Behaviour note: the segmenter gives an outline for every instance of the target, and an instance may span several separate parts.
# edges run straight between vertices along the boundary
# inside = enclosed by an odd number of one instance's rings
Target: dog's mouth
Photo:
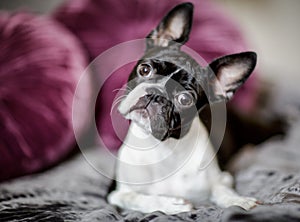
[[[152,133],[150,119],[149,113],[148,113],[147,109],[137,109],[131,108],[127,115],[126,114],[125,118],[130,120],[137,124],[140,128],[144,129],[146,133]]]
[[[128,112],[124,114],[125,118],[130,120],[137,124],[141,128],[147,133],[151,134],[155,137],[160,140],[164,140],[167,138],[169,131],[169,124],[170,114],[165,110],[168,110],[165,104],[162,104],[157,101],[157,97],[153,95],[148,94],[139,98],[137,102],[129,108]]]
[[[132,121],[137,124],[140,128],[144,129],[146,133],[152,133],[151,125],[150,121],[150,116],[149,112],[147,108],[150,102],[151,102],[151,98],[150,95],[146,95],[144,96],[139,98],[137,102],[137,103],[130,107],[129,111],[124,115],[126,119],[128,119]]]

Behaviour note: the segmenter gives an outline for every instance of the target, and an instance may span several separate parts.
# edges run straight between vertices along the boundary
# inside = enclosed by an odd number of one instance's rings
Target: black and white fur
[[[229,173],[221,171],[215,159],[204,169],[199,168],[207,160],[209,156],[213,156],[214,149],[208,140],[208,133],[197,113],[210,102],[217,102],[221,100],[229,100],[235,92],[246,80],[253,70],[256,64],[256,54],[252,52],[246,52],[226,56],[215,60],[207,67],[202,67],[192,58],[180,50],[180,46],[187,42],[192,23],[193,5],[189,3],[184,3],[176,6],[166,15],[157,27],[147,37],[147,48],[145,54],[138,62],[129,78],[126,96],[119,106],[119,112],[131,121],[130,129],[118,155],[119,160],[116,171],[117,188],[108,195],[109,202],[122,208],[136,210],[146,213],[156,211],[162,211],[169,214],[193,210],[192,201],[197,200],[209,200],[222,207],[237,205],[247,210],[258,204],[254,198],[240,196],[232,189],[233,179]]]

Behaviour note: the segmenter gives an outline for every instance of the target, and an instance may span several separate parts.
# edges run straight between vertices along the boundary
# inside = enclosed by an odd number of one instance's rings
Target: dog
[[[189,211],[193,209],[193,202],[201,200],[209,200],[221,207],[227,207],[235,205],[248,210],[259,204],[255,198],[240,196],[233,189],[233,178],[229,173],[221,171],[215,158],[207,164],[208,159],[213,155],[214,150],[208,139],[208,132],[201,121],[198,114],[207,104],[230,100],[236,91],[248,78],[256,66],[256,52],[244,52],[225,56],[214,60],[206,67],[202,67],[190,56],[181,50],[181,46],[187,42],[191,31],[193,12],[193,3],[184,3],[176,6],[165,16],[155,29],[150,32],[146,39],[146,48],[144,56],[138,61],[129,77],[125,95],[118,108],[119,112],[131,122],[128,133],[118,154],[118,160],[116,170],[116,187],[108,196],[108,202],[121,208],[135,210],[145,213],[156,211],[161,211],[167,214],[171,214]],[[204,164],[206,168],[200,168]]]

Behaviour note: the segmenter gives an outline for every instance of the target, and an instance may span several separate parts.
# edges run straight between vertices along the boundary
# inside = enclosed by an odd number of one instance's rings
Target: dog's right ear
[[[147,37],[147,49],[157,46],[162,47],[167,47],[176,42],[182,45],[188,41],[190,30],[191,30],[193,13],[193,3],[184,3],[178,5],[171,10],[162,20],[159,24]]]

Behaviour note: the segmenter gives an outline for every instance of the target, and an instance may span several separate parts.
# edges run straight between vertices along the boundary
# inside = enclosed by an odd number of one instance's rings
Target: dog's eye
[[[153,67],[149,64],[145,64],[147,63],[143,64],[140,64],[137,69],[137,73],[141,76],[144,77],[148,77],[152,75],[153,71]]]
[[[188,107],[193,105],[194,103],[194,99],[191,93],[187,92],[182,92],[184,93],[181,93],[177,95],[175,96],[177,97],[175,97],[177,101],[181,106]]]

